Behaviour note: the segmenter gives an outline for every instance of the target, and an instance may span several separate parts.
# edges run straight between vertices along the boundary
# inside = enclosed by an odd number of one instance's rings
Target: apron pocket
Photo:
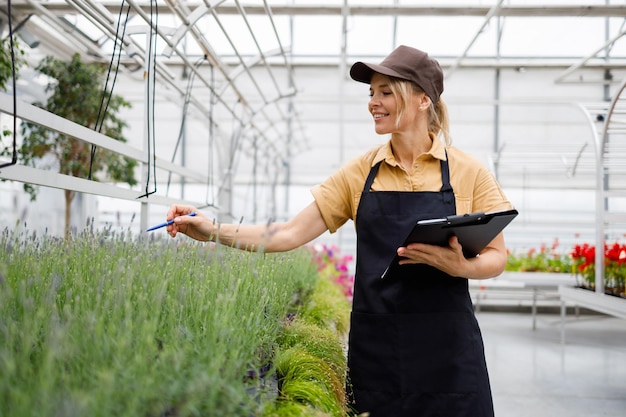
[[[474,342],[476,333],[480,337],[479,331],[472,314],[460,312],[439,312],[435,313],[396,315],[398,333],[398,353],[403,372],[403,392],[456,393],[467,393],[477,391],[479,382],[478,371],[484,363],[484,354]]]

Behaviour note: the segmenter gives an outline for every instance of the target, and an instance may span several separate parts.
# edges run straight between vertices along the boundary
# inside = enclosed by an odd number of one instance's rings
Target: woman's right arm
[[[241,224],[219,224],[199,213],[195,217],[186,215],[197,211],[194,207],[182,205],[172,205],[167,214],[166,220],[175,220],[172,225],[167,226],[167,231],[173,238],[179,232],[199,241],[215,241],[225,245],[249,251],[280,252],[292,250],[310,242],[325,232],[327,228],[316,202],[312,202],[299,213],[287,222],[270,222],[266,224],[247,225]]]

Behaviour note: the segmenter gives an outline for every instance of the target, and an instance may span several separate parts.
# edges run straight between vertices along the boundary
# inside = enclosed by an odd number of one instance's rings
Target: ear
[[[430,105],[432,105],[431,99],[429,98],[427,94],[423,93],[420,96],[419,106],[419,110],[422,111],[426,111]]]

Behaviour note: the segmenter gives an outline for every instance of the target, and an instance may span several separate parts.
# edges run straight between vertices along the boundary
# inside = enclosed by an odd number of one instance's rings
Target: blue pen
[[[165,227],[174,223],[174,221],[173,219],[163,223],[153,226],[147,229],[146,228],[146,232],[154,230],[160,228]],[[197,213],[195,212],[191,212],[193,213],[188,214],[188,216],[196,216]]]

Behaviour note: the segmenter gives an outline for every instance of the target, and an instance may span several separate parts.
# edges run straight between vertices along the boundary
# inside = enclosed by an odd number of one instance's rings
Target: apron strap
[[[454,193],[451,186],[450,181],[450,177],[448,160],[447,151],[445,153],[446,159],[440,161],[441,170],[442,174],[442,186],[441,190],[444,203],[452,203],[454,200]]]
[[[383,161],[381,160],[375,166],[374,165],[370,171],[366,181],[363,189],[363,193],[369,193],[374,180],[376,176],[380,166]]]

